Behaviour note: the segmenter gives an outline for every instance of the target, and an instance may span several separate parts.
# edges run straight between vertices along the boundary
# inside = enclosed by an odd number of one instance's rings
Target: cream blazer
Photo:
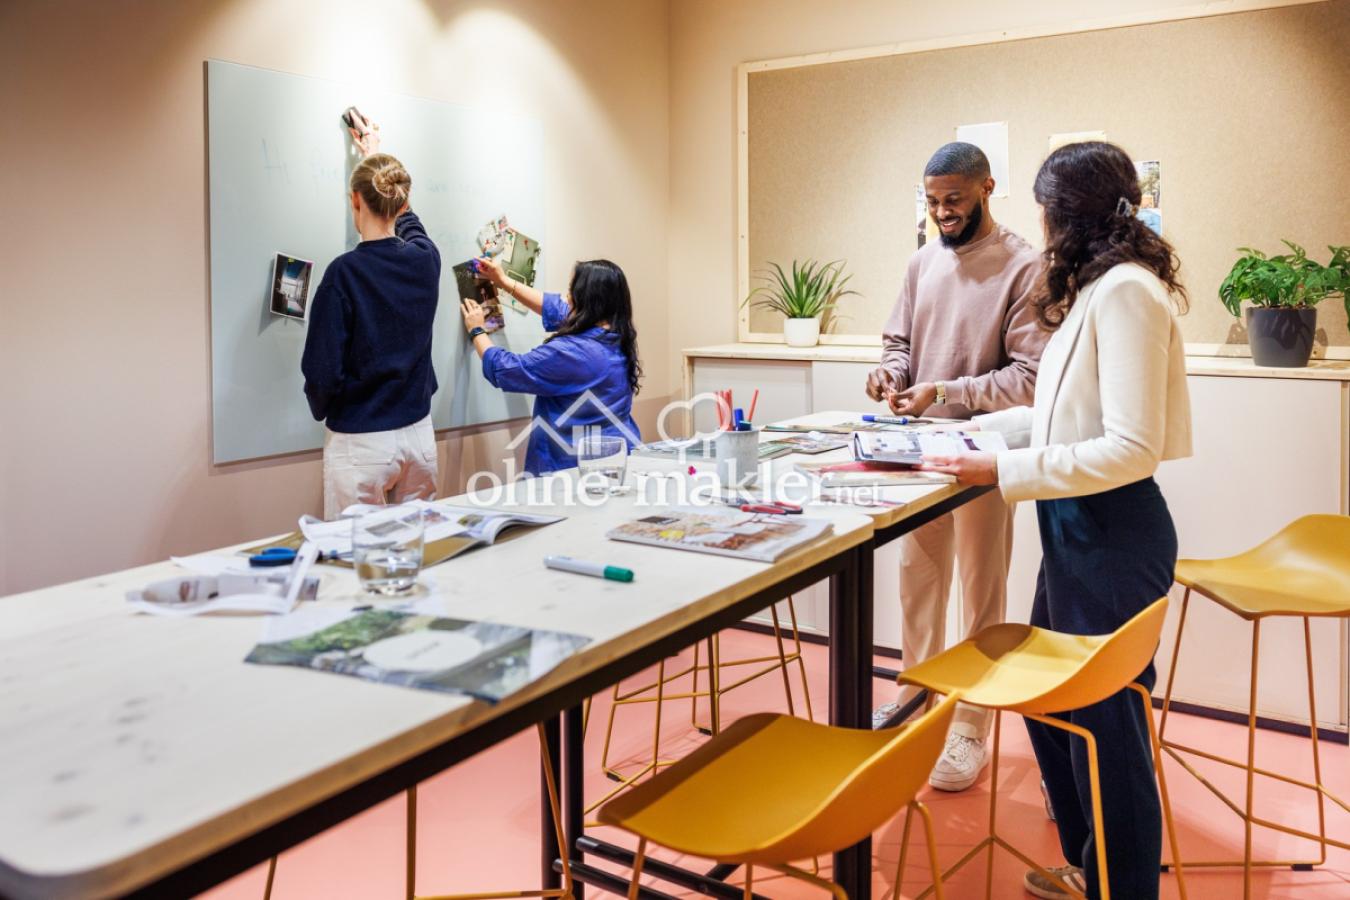
[[[1190,409],[1182,335],[1172,314],[1166,287],[1151,271],[1134,263],[1117,265],[1086,287],[1044,349],[1035,390],[1034,407],[1017,407],[973,418],[982,430],[1002,431],[1010,449],[997,454],[999,488],[1007,501],[1063,498],[1103,492],[1153,475],[1160,461],[1187,457],[1192,454]]]

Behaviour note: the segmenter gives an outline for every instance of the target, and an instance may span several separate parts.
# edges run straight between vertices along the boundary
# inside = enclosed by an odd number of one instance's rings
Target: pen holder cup
[[[754,484],[758,478],[759,455],[758,448],[760,435],[758,429],[747,431],[726,431],[717,435],[714,446],[718,477],[723,486],[742,487]]]

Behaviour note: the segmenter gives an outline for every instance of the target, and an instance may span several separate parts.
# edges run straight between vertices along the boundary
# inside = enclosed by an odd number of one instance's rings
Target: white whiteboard
[[[452,266],[475,255],[478,228],[504,212],[515,227],[546,245],[541,128],[536,121],[419,98],[376,92],[340,83],[211,60],[206,62],[208,110],[213,457],[219,463],[320,448],[324,427],[311,418],[299,369],[307,322],[271,315],[268,306],[273,259],[278,252],[315,261],[309,303],[329,262],[359,242],[350,218],[347,179],[356,161],[340,117],[353,104],[380,124],[384,150],[400,158],[413,178],[411,202],[441,252],[441,301],[436,317],[433,356],[439,389],[432,401],[433,422],[441,429],[529,416],[531,398],[495,390],[482,377],[480,363],[464,336]],[[507,327],[493,335],[495,343],[517,352],[529,351],[546,337],[539,317],[515,312],[504,305]]]

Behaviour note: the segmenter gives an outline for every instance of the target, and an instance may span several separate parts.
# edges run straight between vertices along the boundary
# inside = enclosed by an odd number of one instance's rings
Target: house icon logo
[[[641,444],[641,438],[635,427],[617,415],[598,397],[587,389],[557,417],[556,424],[565,427],[588,403],[632,445]],[[574,443],[566,438],[555,428],[553,423],[536,415],[506,446],[506,450],[513,451],[536,430],[542,431],[558,447],[569,453],[573,452]],[[591,423],[575,426],[571,430],[574,438],[600,433],[605,427],[603,423]]]

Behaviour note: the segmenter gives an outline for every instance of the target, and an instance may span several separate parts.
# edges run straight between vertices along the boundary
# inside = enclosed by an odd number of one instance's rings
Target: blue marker
[[[865,422],[881,424],[902,425],[907,425],[919,422],[919,419],[906,416],[893,416],[865,414],[860,417]]]
[[[744,412],[742,408],[735,408],[733,411],[733,430],[742,430],[740,427],[744,419]]]

